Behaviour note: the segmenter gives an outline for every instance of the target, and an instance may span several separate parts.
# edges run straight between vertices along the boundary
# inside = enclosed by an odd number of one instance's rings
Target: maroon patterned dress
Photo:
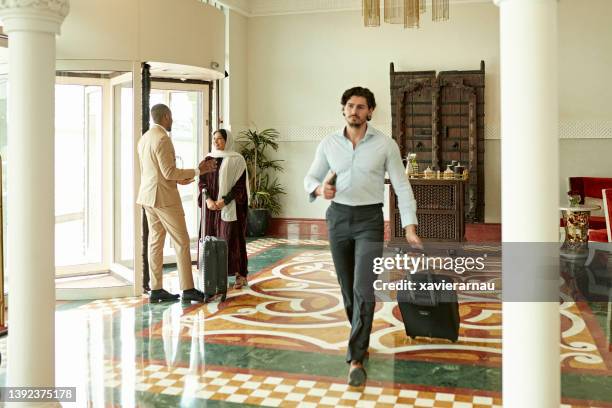
[[[248,272],[247,267],[248,265],[246,247],[247,210],[248,206],[248,201],[246,185],[246,172],[244,172],[228,194],[223,197],[227,206],[233,199],[236,203],[236,210],[237,220],[230,222],[223,221],[221,218],[221,211],[211,211],[206,206],[205,217],[205,236],[213,236],[226,240],[228,247],[228,276],[238,275],[246,277]],[[216,201],[218,190],[218,174],[223,158],[218,158],[208,157],[204,160],[217,160],[217,170],[200,176],[199,179],[199,187],[200,193],[204,189],[205,198],[211,198]],[[202,198],[202,192],[198,198],[198,206],[206,205]]]

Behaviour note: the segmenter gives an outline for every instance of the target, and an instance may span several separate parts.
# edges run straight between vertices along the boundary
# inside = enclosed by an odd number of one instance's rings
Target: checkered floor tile
[[[154,393],[189,396],[196,398],[275,407],[340,407],[344,406],[367,407],[410,407],[483,408],[502,407],[500,398],[478,395],[469,395],[369,386],[362,389],[351,388],[345,384],[323,381],[303,380],[278,376],[266,376],[211,370],[196,372],[185,368],[156,365],[148,365],[135,371],[136,390]],[[105,384],[110,387],[118,386],[126,381],[122,376],[122,367],[118,365],[112,366],[108,365]]]

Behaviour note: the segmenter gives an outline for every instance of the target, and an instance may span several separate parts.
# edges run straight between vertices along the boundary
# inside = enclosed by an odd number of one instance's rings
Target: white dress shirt
[[[321,141],[317,149],[314,160],[304,180],[304,188],[310,195],[310,201],[316,200],[315,189],[321,185],[329,170],[337,174],[335,198],[332,200],[337,203],[351,206],[368,205],[382,203],[384,199],[384,192],[385,172],[388,173],[395,192],[398,197],[398,203],[403,227],[413,224],[417,225],[416,208],[416,202],[401,159],[399,148],[395,141],[376,129],[368,125],[364,138],[353,148],[353,144],[344,134],[344,128],[328,136]]]

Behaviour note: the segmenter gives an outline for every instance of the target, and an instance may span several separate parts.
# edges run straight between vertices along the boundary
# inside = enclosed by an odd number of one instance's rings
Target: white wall
[[[559,103],[562,139],[560,143],[560,186],[559,199],[560,203],[567,203],[567,178],[573,176],[612,177],[612,107],[608,98],[612,93],[612,83],[609,79],[609,75],[612,70],[612,25],[610,21],[612,14],[612,0],[592,0],[585,2],[563,0],[559,2]]]
[[[339,123],[339,99],[343,90],[356,84],[366,85],[375,93],[379,105],[375,117],[378,123],[390,123],[389,62],[395,62],[396,70],[439,69],[478,69],[481,59],[485,60],[493,88],[497,83],[498,45],[497,8],[490,4],[474,4],[454,7],[453,19],[445,24],[425,22],[420,30],[406,30],[396,25],[385,25],[379,28],[362,28],[361,12],[340,12],[253,18],[249,21],[249,111],[251,118],[277,124],[290,124],[294,126],[328,125]],[[499,108],[492,89],[487,91],[487,114],[495,119]],[[480,20],[478,27],[473,27],[472,15],[477,12]]]
[[[215,61],[224,66],[225,17],[222,11],[195,0],[173,0],[169,2],[165,0],[70,0],[71,10],[62,27],[62,32],[57,41],[57,60],[106,60],[129,61],[152,61],[210,68],[211,61]]]
[[[169,62],[206,68],[210,68],[213,61],[223,68],[225,55],[225,17],[222,11],[196,0],[139,0],[140,4],[139,18],[140,34],[140,61],[148,61]]]
[[[224,85],[229,87],[229,96],[231,103],[229,112],[225,112],[226,116],[224,126],[229,127],[235,132],[240,130],[248,125],[247,75],[248,67],[247,53],[248,26],[248,22],[246,17],[230,10],[229,14],[228,33],[229,65],[228,67],[229,77],[224,80]]]
[[[560,141],[560,161],[561,165],[560,178],[560,192],[559,197],[560,203],[567,203],[568,177],[573,176],[602,177],[612,178],[612,138],[610,139],[565,139]]]
[[[249,20],[249,80],[248,85],[249,119],[261,127],[276,127],[286,136],[303,141],[281,143],[280,155],[286,160],[287,171],[280,178],[290,194],[284,199],[283,217],[323,218],[325,203],[307,204],[301,182],[313,156],[317,143],[330,128],[343,126],[340,97],[345,89],[355,85],[367,86],[375,93],[378,105],[371,124],[390,134],[391,121],[389,79],[389,63],[394,62],[396,70],[434,70],[479,69],[481,59],[486,63],[486,122],[497,124],[499,119],[498,75],[498,10],[493,4],[472,4],[453,7],[451,20],[446,23],[424,22],[419,30],[405,29],[401,26],[385,24],[378,28],[363,28],[360,11],[294,15],[253,18]],[[494,187],[487,186],[487,191],[495,191]],[[474,15],[480,24],[474,26]]]
[[[339,99],[343,90],[357,84],[369,87],[376,94],[378,106],[371,124],[390,133],[389,63],[394,61],[396,70],[429,70],[478,69],[481,59],[486,65],[485,218],[485,222],[500,222],[500,209],[499,72],[499,10],[491,3],[451,4],[450,22],[432,23],[428,12],[420,30],[404,29],[400,26],[384,24],[378,28],[363,28],[360,11],[333,12],[248,18],[248,87],[243,91],[248,99],[248,120],[260,128],[277,127],[288,141],[281,143],[279,158],[285,159],[286,172],[279,177],[289,193],[284,199],[283,217],[310,218],[324,218],[324,203],[308,204],[302,189],[302,180],[318,142],[331,128],[342,126]],[[583,2],[564,0],[559,2],[559,60],[561,131],[561,182],[560,200],[565,201],[565,178],[570,175],[612,176],[612,160],[606,160],[612,144],[612,139],[597,140],[602,137],[612,138],[612,111],[606,99],[612,92],[612,83],[605,78],[612,68],[612,26],[606,19],[612,14],[612,3],[608,0],[589,0],[588,8]],[[522,163],[518,157],[516,165],[536,165]]]
[[[70,2],[70,11],[63,24],[61,34],[57,39],[57,59],[106,59],[126,61],[133,61],[138,54],[139,29],[136,18],[139,7],[139,1],[112,0],[100,1],[75,0]]]
[[[612,1],[606,0],[591,0],[587,1],[563,0],[559,2],[559,78],[560,82],[559,93],[561,118],[567,120],[612,120],[612,108],[609,101],[609,96],[612,91],[612,84],[609,80],[609,75],[612,70]]]

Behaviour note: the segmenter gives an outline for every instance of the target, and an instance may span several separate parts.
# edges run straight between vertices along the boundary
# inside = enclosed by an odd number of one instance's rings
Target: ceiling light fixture
[[[380,17],[381,1],[384,1],[383,12],[384,10],[384,22],[392,24],[403,24],[405,28],[418,28],[420,25],[420,15],[426,12],[427,0],[362,0],[362,12],[364,20],[364,26],[369,27],[373,27],[380,26]],[[432,21],[436,22],[449,20],[449,0],[431,0],[432,10]]]

